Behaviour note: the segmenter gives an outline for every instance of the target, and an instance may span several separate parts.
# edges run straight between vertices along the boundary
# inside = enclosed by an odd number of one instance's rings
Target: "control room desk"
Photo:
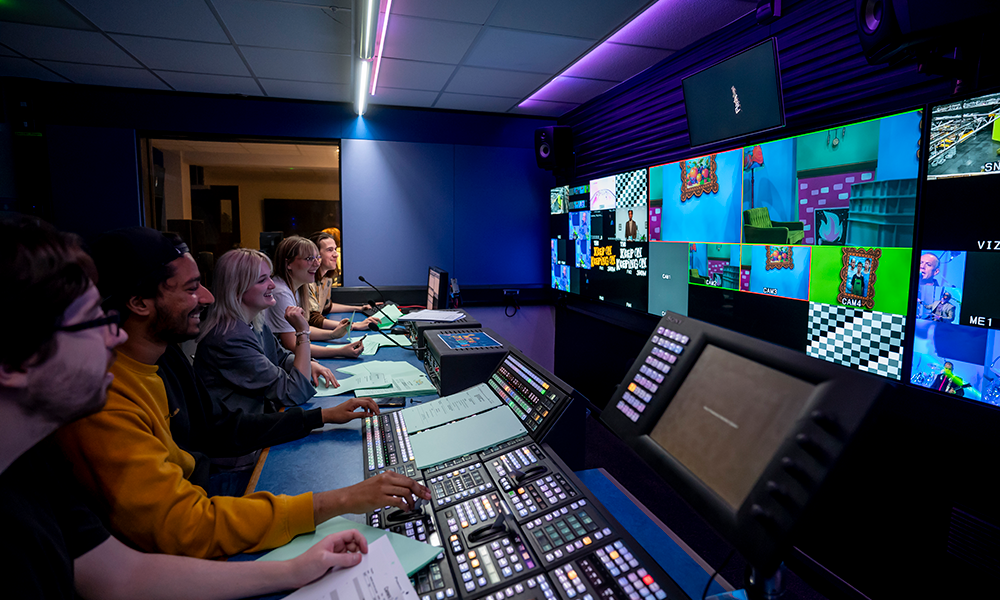
[[[316,492],[349,486],[363,481],[363,442],[361,434],[361,418],[346,424],[325,426],[302,439],[270,448],[261,458],[247,491],[269,491],[273,493],[295,495],[311,491]],[[711,569],[674,534],[631,496],[625,488],[600,469],[576,473],[581,480],[622,525],[692,598],[699,598]],[[406,361],[423,370],[423,363],[417,360],[414,351],[391,346],[382,346],[374,356],[363,356],[353,360],[327,359],[319,361],[336,373],[337,368],[372,360]],[[353,396],[352,391],[343,395],[316,398],[302,406],[307,409],[335,406]],[[718,593],[734,589],[728,583],[716,580],[709,593]],[[407,406],[436,399],[436,394],[408,399]],[[343,517],[364,524],[365,514],[350,514]],[[234,560],[251,560],[264,554],[234,556]],[[281,598],[280,594],[267,598]]]

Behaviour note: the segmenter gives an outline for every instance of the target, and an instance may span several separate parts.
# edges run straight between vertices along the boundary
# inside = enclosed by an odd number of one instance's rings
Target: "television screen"
[[[550,229],[556,232],[567,230],[566,250],[560,250],[559,237],[553,234],[553,288],[659,315],[674,311],[805,352],[810,356],[898,380],[904,377],[904,348],[909,342],[905,325],[910,309],[914,233],[921,133],[921,111],[912,111],[706,155],[694,154],[683,160],[636,171],[590,180],[587,194],[570,192],[568,224],[553,214]],[[966,213],[949,208],[945,230],[961,237],[970,230]],[[992,281],[978,285],[976,317],[991,318],[995,302],[987,307]],[[942,239],[932,250],[973,249],[952,247]],[[969,185],[954,178],[937,184]],[[990,219],[972,219],[984,228]],[[976,269],[990,266],[974,258]],[[954,311],[956,320],[969,310]]]
[[[436,267],[429,267],[428,275],[427,298],[426,308],[429,310],[444,309],[448,307],[448,273]]]
[[[1000,92],[994,92],[931,106],[927,155],[927,168],[921,203],[921,231],[916,278],[915,325],[910,383],[970,400],[1000,406],[1000,279],[1000,227],[993,217],[1000,190]]]
[[[776,47],[773,38],[682,80],[690,143],[694,147],[734,138],[783,126],[784,122]]]

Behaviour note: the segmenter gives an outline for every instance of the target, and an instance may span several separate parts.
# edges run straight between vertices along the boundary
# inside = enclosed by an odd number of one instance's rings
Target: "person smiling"
[[[241,409],[250,413],[273,412],[282,407],[302,404],[316,393],[314,385],[338,386],[336,379],[329,369],[311,360],[310,343],[300,343],[290,352],[277,344],[274,336],[263,317],[265,310],[276,304],[273,294],[276,286],[271,277],[271,260],[260,251],[249,249],[236,249],[226,252],[217,262],[215,273],[215,302],[202,328],[193,366],[212,396],[233,409]],[[296,330],[304,330],[309,326],[300,306],[287,306],[284,315],[289,326]],[[352,413],[352,419],[367,416],[373,413]]]
[[[344,322],[326,319],[324,315],[330,312],[344,312],[361,311],[367,307],[363,305],[350,305],[331,302],[332,288],[339,272],[339,245],[337,237],[326,231],[313,234],[310,239],[318,248],[320,259],[320,266],[316,273],[314,281],[309,283],[306,290],[308,303],[310,325],[318,328],[334,330]],[[369,323],[376,323],[380,320],[374,316],[351,324],[353,330],[367,330]]]
[[[45,438],[62,426],[101,409],[114,376],[107,372],[116,350],[129,337],[119,326],[119,314],[101,310],[101,296],[92,281],[96,274],[92,260],[80,249],[76,239],[30,217],[0,217],[0,273],[7,292],[0,298],[0,308],[7,314],[22,315],[36,309],[43,318],[11,320],[6,331],[18,344],[0,344],[0,513],[5,516],[4,549],[0,554],[0,571],[6,598],[95,599],[241,598],[299,587],[323,575],[330,567],[357,565],[368,545],[356,530],[329,535],[298,558],[281,562],[221,562],[138,552],[112,536],[84,502],[57,448]]]
[[[319,251],[314,242],[299,236],[292,236],[281,240],[275,251],[274,283],[276,287],[272,294],[276,302],[265,311],[265,321],[287,350],[293,351],[298,344],[308,344],[312,341],[324,341],[340,338],[347,334],[352,325],[349,319],[344,319],[331,330],[308,325],[302,329],[296,329],[284,318],[285,310],[291,306],[307,307],[307,287],[310,282],[314,282],[321,263]],[[311,356],[318,358],[357,358],[363,350],[363,342],[359,341],[342,346],[327,346],[311,345]]]
[[[296,407],[281,413],[250,415],[215,404],[175,343],[198,336],[203,310],[215,301],[211,293],[202,286],[197,265],[180,239],[151,229],[134,227],[103,234],[93,246],[93,257],[100,275],[99,286],[107,308],[120,311],[128,338],[120,347],[105,408],[60,430],[56,437],[95,509],[115,533],[142,550],[207,558],[278,547],[335,515],[364,512],[389,505],[409,510],[415,495],[429,500],[430,490],[407,477],[387,472],[346,488],[289,496],[258,492],[239,497],[207,494],[209,457],[237,457],[266,445],[300,438],[327,420],[327,409],[306,411]]]

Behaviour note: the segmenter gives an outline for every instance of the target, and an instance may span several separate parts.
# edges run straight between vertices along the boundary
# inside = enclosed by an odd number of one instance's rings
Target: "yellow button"
[[[575,579],[578,577],[575,571],[576,570],[570,570],[567,575],[570,580]]]
[[[583,538],[582,541],[584,545],[590,545],[592,542],[591,537],[590,539],[589,536]]]
[[[619,553],[617,551],[613,550],[609,553],[609,557],[613,560],[615,560],[620,557]]]
[[[471,559],[475,559],[477,555],[475,551],[469,551],[468,554],[468,558]]]

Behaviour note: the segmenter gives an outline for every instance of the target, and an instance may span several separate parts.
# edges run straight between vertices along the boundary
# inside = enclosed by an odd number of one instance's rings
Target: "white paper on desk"
[[[459,311],[437,310],[431,310],[425,309],[403,315],[398,319],[400,322],[411,321],[429,321],[452,322],[456,321],[464,317],[464,313]]]
[[[406,336],[397,334],[387,334],[389,339],[380,335],[376,336],[371,336],[366,339],[362,353],[363,356],[374,355],[381,346],[393,347],[397,344],[406,347],[410,345],[409,339]],[[394,345],[390,339],[396,342]]]
[[[377,373],[366,375],[356,375],[347,379],[338,380],[340,387],[328,387],[321,385],[317,387],[316,397],[334,396],[361,388],[377,388],[388,387],[392,385],[392,380],[382,373]]]
[[[400,410],[410,435],[419,431],[471,416],[501,405],[502,401],[494,395],[487,384],[483,383],[454,394],[420,405]]]
[[[368,388],[355,390],[356,396],[361,397],[365,396],[376,397],[407,396],[415,396],[432,394],[438,392],[433,383],[423,374],[419,373],[415,375],[409,375],[402,377],[397,376],[392,378],[392,385],[388,387],[379,389],[372,389]]]
[[[417,595],[387,537],[382,537],[368,545],[369,550],[358,565],[347,568],[336,568],[320,579],[286,596],[286,600],[417,600]]]

